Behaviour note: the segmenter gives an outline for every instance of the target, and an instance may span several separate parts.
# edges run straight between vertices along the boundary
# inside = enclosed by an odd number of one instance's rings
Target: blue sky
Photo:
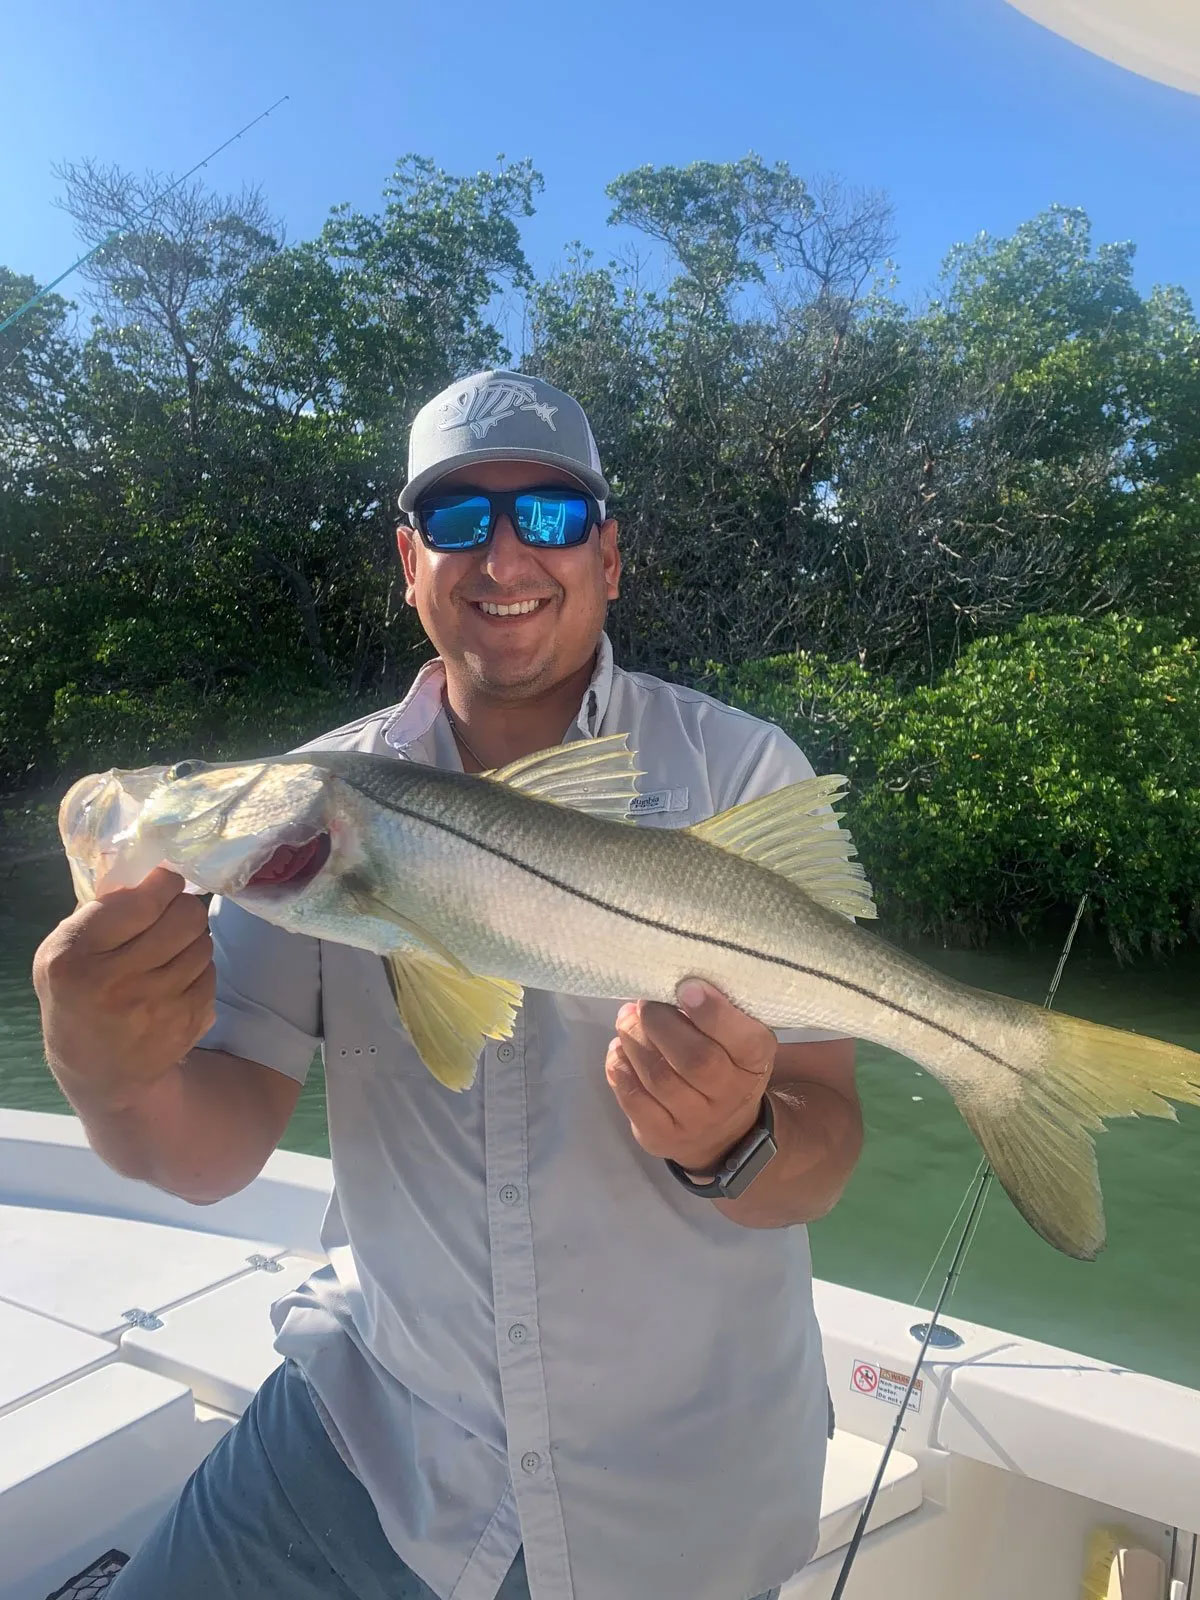
[[[526,249],[537,270],[553,267],[569,239],[580,238],[604,255],[621,242],[606,226],[605,182],[636,164],[735,159],[751,149],[804,175],[824,171],[888,192],[896,209],[901,294],[913,299],[929,291],[947,247],[982,230],[1003,234],[1053,201],[1086,207],[1099,238],[1136,241],[1138,283],[1181,282],[1200,302],[1200,100],[1132,75],[1048,33],[1000,0],[767,0],[735,6],[708,0],[612,0],[604,5],[506,0],[406,3],[251,0],[116,0],[104,7],[68,0],[51,8],[8,8],[0,70],[0,263],[48,279],[77,254],[70,222],[55,206],[54,162],[88,156],[133,168],[179,173],[283,93],[291,98],[207,169],[214,186],[259,185],[293,240],[315,231],[334,202],[372,208],[397,156],[418,150],[458,173],[528,154],[546,178],[538,215],[525,226]]]

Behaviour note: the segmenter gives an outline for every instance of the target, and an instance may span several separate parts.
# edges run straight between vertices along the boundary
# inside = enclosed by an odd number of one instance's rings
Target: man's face
[[[424,629],[443,660],[463,668],[477,689],[501,699],[527,699],[564,681],[591,661],[604,623],[607,603],[617,597],[621,563],[617,542],[617,524],[611,518],[577,547],[534,549],[520,542],[507,516],[500,518],[488,544],[481,549],[453,552],[432,551],[413,527],[400,526],[397,537],[406,579],[406,600],[417,609]],[[580,487],[569,475],[530,462],[482,462],[439,478],[437,488],[518,489],[554,485]],[[505,605],[537,600],[536,609],[520,615],[496,616],[484,611],[484,604]]]

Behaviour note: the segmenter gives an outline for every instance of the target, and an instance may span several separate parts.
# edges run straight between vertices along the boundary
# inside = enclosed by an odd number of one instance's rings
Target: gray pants
[[[267,1379],[235,1426],[220,1440],[185,1485],[176,1504],[148,1536],[105,1593],[106,1600],[250,1600],[262,1595],[277,1600],[438,1600],[434,1592],[402,1562],[385,1537],[368,1494],[338,1456],[313,1405],[303,1375],[287,1361]],[[497,1600],[531,1600],[521,1551],[499,1589]],[[758,1600],[776,1600],[777,1590]]]

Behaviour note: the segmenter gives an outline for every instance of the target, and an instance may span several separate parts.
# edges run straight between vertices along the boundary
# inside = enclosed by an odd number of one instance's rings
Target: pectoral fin
[[[821,905],[847,915],[868,918],[877,915],[863,867],[851,858],[855,852],[850,833],[838,825],[829,805],[848,780],[836,775],[804,779],[766,795],[731,808],[692,826],[688,831],[729,852],[751,860],[790,879]]]
[[[599,816],[626,819],[630,802],[637,794],[637,779],[643,774],[634,767],[635,756],[628,746],[628,737],[624,733],[593,739],[585,739],[525,756],[499,769],[490,770],[479,775],[539,798],[548,800]]]
[[[434,956],[405,950],[383,958],[399,1014],[426,1066],[439,1082],[458,1093],[473,1084],[484,1040],[510,1037],[523,996],[522,986],[505,980],[476,976],[460,968],[451,968]]]

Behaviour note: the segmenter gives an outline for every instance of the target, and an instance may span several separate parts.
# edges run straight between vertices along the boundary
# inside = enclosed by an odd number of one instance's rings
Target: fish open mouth
[[[245,888],[300,887],[312,880],[329,859],[331,847],[330,835],[326,831],[297,846],[281,844],[246,883]]]

